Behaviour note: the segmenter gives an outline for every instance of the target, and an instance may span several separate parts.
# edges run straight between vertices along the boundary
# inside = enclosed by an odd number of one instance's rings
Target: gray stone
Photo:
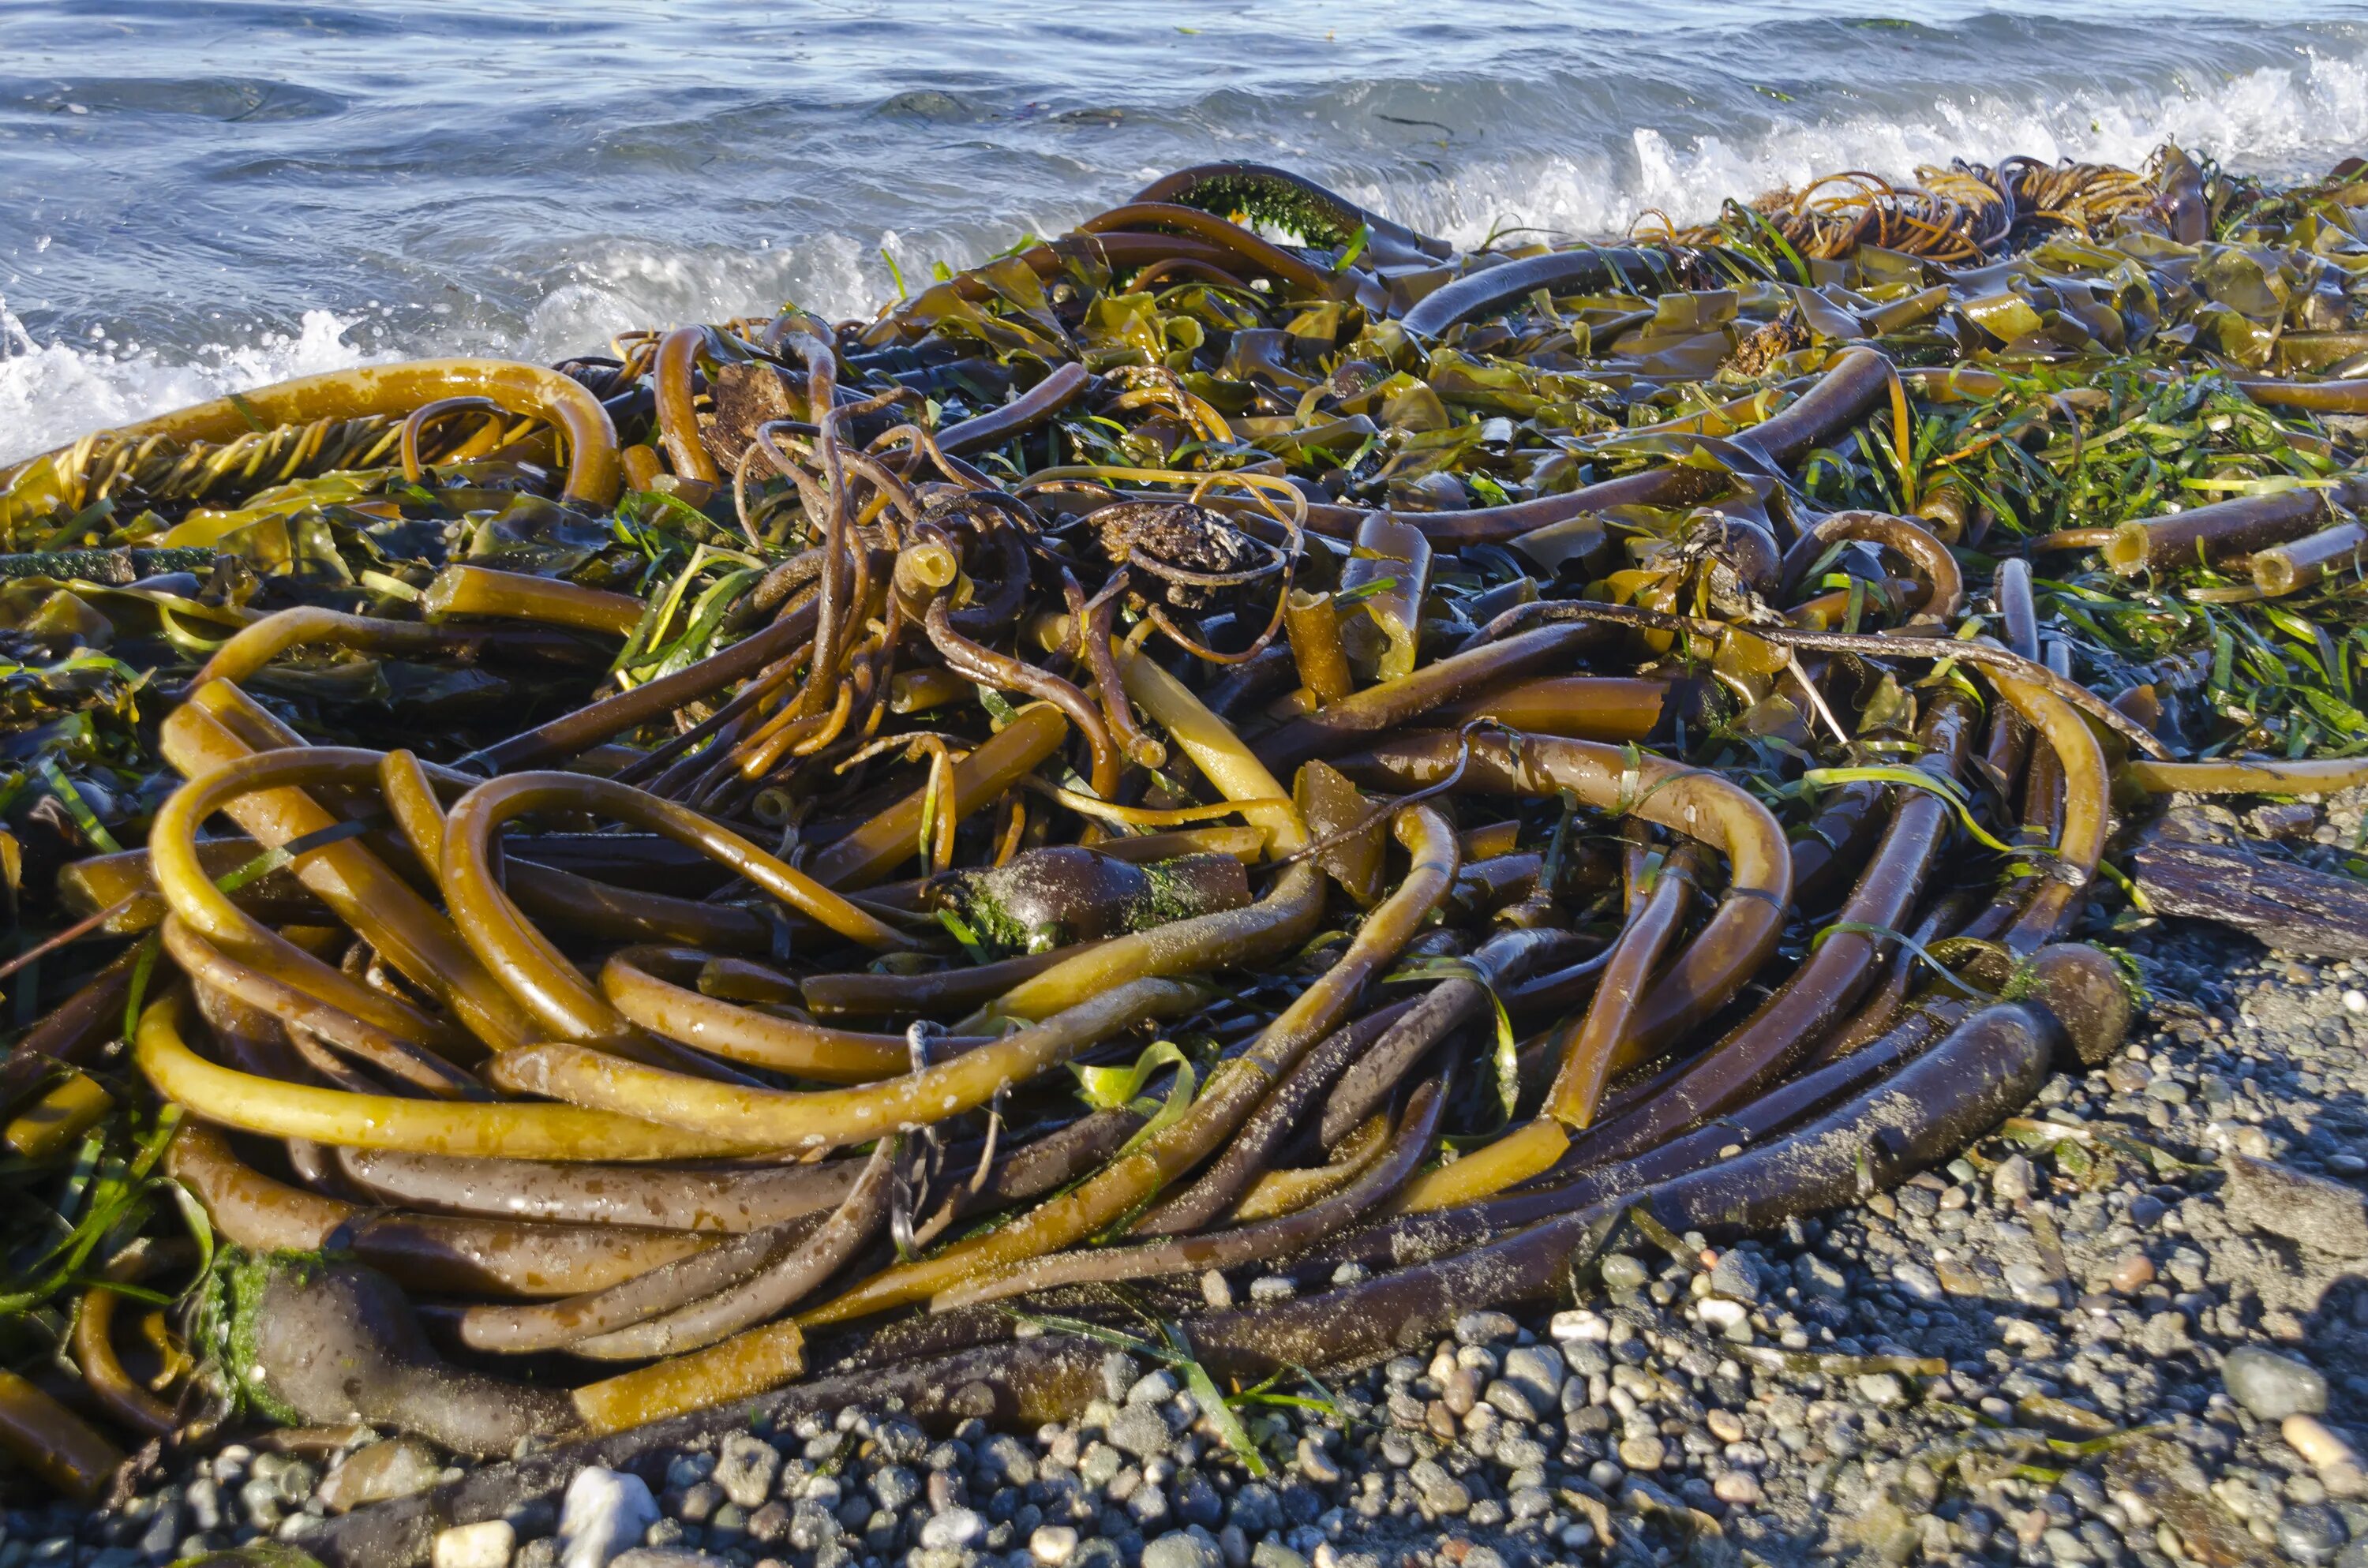
[[[1192,1531],[1176,1531],[1159,1536],[1144,1543],[1142,1558],[1143,1568],[1224,1568],[1223,1554],[1213,1540]]]
[[[1992,1193],[1999,1201],[2011,1204],[2028,1199],[2036,1188],[2037,1173],[2031,1161],[2024,1155],[2018,1153],[2000,1163],[1990,1174]]]
[[[1132,1403],[1110,1424],[1108,1433],[1110,1442],[1117,1448],[1139,1458],[1147,1459],[1165,1453],[1170,1445],[1171,1436],[1167,1421],[1153,1405]]]
[[[1793,1267],[1796,1286],[1804,1296],[1816,1300],[1839,1301],[1847,1299],[1850,1294],[1847,1277],[1843,1270],[1830,1260],[1813,1253],[1804,1252],[1794,1257]]]
[[[1903,1293],[1918,1301],[1934,1302],[1941,1301],[1945,1294],[1937,1274],[1931,1269],[1920,1264],[1910,1262],[1902,1262],[1892,1266],[1891,1280]]]
[[[2325,1376],[2310,1365],[2256,1346],[2243,1346],[2227,1353],[2222,1369],[2224,1385],[2231,1398],[2261,1420],[2279,1421],[2291,1415],[2317,1415],[2327,1410],[2328,1386]]]
[[[416,1438],[399,1438],[368,1445],[356,1450],[329,1473],[319,1488],[319,1497],[331,1513],[339,1514],[376,1502],[412,1495],[437,1483],[444,1464],[435,1449]]]
[[[893,1513],[904,1511],[921,1494],[922,1483],[915,1472],[902,1466],[887,1465],[874,1472],[870,1481],[871,1492],[880,1506]]]
[[[742,1431],[726,1437],[722,1443],[713,1479],[734,1504],[746,1510],[761,1506],[769,1495],[780,1461],[780,1452],[769,1443]]]
[[[2348,1534],[2341,1517],[2334,1508],[2322,1504],[2288,1508],[2278,1520],[2273,1529],[2279,1545],[2290,1557],[2307,1565],[2328,1562],[2346,1543]]]
[[[1649,1274],[1644,1264],[1633,1256],[1622,1253],[1612,1253],[1602,1258],[1600,1267],[1600,1277],[1605,1289],[1617,1294],[1641,1290],[1649,1280]]]
[[[1177,1517],[1189,1525],[1197,1525],[1212,1531],[1221,1525],[1224,1517],[1224,1503],[1206,1476],[1194,1470],[1179,1475],[1172,1486],[1172,1506]]]
[[[968,1507],[956,1507],[933,1516],[923,1524],[918,1543],[925,1548],[967,1547],[985,1532],[986,1522],[982,1515]]]
[[[1512,1346],[1505,1355],[1500,1380],[1520,1388],[1529,1398],[1532,1408],[1542,1415],[1556,1410],[1566,1372],[1565,1360],[1562,1351],[1550,1342]]]
[[[1861,1374],[1852,1380],[1854,1388],[1861,1400],[1879,1407],[1895,1406],[1906,1403],[1907,1393],[1903,1381],[1896,1374],[1886,1372]]]
[[[2228,1177],[2221,1198],[2230,1216],[2256,1228],[2303,1244],[2332,1256],[2349,1259],[2368,1257],[2368,1206],[2356,1187],[2238,1153],[2224,1157]]]
[[[984,1473],[1008,1486],[1024,1487],[1034,1482],[1038,1473],[1035,1457],[1026,1445],[1008,1434],[996,1434],[986,1438],[978,1450],[978,1468]]]
[[[1180,1386],[1174,1375],[1161,1368],[1144,1375],[1128,1388],[1124,1403],[1130,1406],[1164,1403],[1175,1396]]]
[[[1495,1341],[1512,1338],[1520,1327],[1512,1317],[1501,1312],[1481,1311],[1464,1313],[1454,1322],[1453,1335],[1461,1345],[1484,1346]]]
[[[1752,1254],[1740,1248],[1729,1248],[1721,1255],[1710,1274],[1709,1288],[1713,1295],[1748,1305],[1758,1304],[1762,1299],[1765,1283],[1758,1260]]]
[[[659,1511],[646,1483],[637,1475],[591,1466],[577,1473],[566,1489],[559,1528],[562,1568],[605,1568],[618,1553],[638,1543],[651,1526],[658,1522]]]
[[[1309,1568],[1308,1560],[1299,1552],[1279,1542],[1261,1540],[1252,1548],[1250,1558],[1251,1568]]]

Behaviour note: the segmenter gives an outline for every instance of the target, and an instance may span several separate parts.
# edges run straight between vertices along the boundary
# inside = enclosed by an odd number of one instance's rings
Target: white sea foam
[[[1748,141],[1713,135],[1675,136],[1649,127],[1637,128],[1623,145],[1517,160],[1407,181],[1385,180],[1349,193],[1406,222],[1464,244],[1476,243],[1497,225],[1530,224],[1592,237],[1622,233],[1642,214],[1657,210],[1682,223],[1709,218],[1726,198],[1794,187],[1839,169],[1862,169],[1896,178],[1956,157],[1989,161],[2018,154],[2139,165],[2166,140],[2214,157],[2234,169],[2293,174],[2316,170],[2368,144],[2368,61],[2312,51],[2289,66],[2265,66],[2219,79],[2147,92],[2093,93],[2044,100],[1996,91],[1962,90],[1936,98],[1913,116],[1873,113],[1774,125]]]
[[[1771,121],[1748,135],[1695,134],[1645,126],[1605,135],[1600,143],[1340,183],[1350,196],[1413,224],[1468,244],[1502,225],[1528,224],[1588,237],[1619,233],[1649,210],[1685,222],[1713,215],[1723,199],[1793,185],[1846,167],[1906,177],[1919,165],[2021,153],[2138,165],[2165,139],[2212,155],[2235,168],[2294,173],[2322,167],[2368,143],[2368,51],[2342,54],[2332,44],[2296,52],[2292,63],[2217,75],[2199,67],[2191,80],[2147,90],[1955,89],[1909,109],[1785,119],[1782,108],[1754,102]],[[464,348],[547,361],[593,348],[621,328],[767,310],[788,298],[831,318],[870,314],[889,286],[883,249],[916,281],[930,261],[1008,243],[1023,225],[971,222],[926,234],[827,233],[741,249],[619,241],[597,251],[572,244],[552,264],[549,289],[513,331],[491,343],[474,327]],[[277,379],[348,366],[382,355],[348,339],[355,321],[321,309],[305,312],[296,333],[261,331],[191,353],[154,353],[107,342],[35,341],[0,300],[0,462],[43,449],[81,433]],[[1044,208],[1037,233],[1070,215],[1042,192],[1011,192],[1012,211]],[[1264,157],[1321,165],[1321,144],[1263,147]],[[407,341],[407,352],[463,351],[458,341]]]
[[[136,345],[37,343],[0,299],[0,462],[48,449],[94,428],[118,425],[273,381],[355,366],[373,358],[344,336],[354,322],[324,310],[306,311],[295,334],[262,332],[241,343],[212,346],[190,359],[167,359],[141,350]]]

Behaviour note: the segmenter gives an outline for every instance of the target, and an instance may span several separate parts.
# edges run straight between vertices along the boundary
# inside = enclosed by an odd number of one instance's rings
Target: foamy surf
[[[2021,154],[2139,165],[2167,139],[2241,169],[2292,176],[2368,148],[2368,35],[2340,26],[2219,26],[2220,55],[2184,48],[2178,18],[2165,20],[2159,55],[2132,56],[2127,24],[2104,22],[2094,62],[2066,43],[2092,25],[1988,12],[1902,38],[1895,57],[1943,78],[1996,70],[1992,81],[1870,79],[1885,36],[1781,6],[1762,60],[1727,38],[1678,33],[1651,73],[1624,74],[1582,58],[1544,70],[1499,35],[1440,76],[1358,77],[1354,51],[1251,88],[1167,79],[1143,86],[1144,104],[1051,117],[1008,83],[978,89],[934,119],[848,105],[757,104],[653,127],[620,175],[609,129],[586,148],[579,212],[569,160],[507,161],[449,177],[534,196],[535,221],[510,220],[497,203],[440,205],[434,170],[411,169],[403,191],[426,184],[427,215],[370,249],[272,250],[179,280],[193,304],[176,310],[73,250],[108,243],[64,222],[51,249],[1,247],[0,326],[0,462],[223,392],[398,354],[491,353],[544,361],[594,349],[625,328],[770,311],[786,299],[835,318],[865,314],[941,260],[958,265],[1121,199],[1148,173],[1212,158],[1248,158],[1299,166],[1384,212],[1467,244],[1518,225],[1580,238],[1619,234],[1649,211],[1684,223],[1713,216],[1721,201],[1856,168],[1906,180],[1919,165]],[[249,157],[290,136],[336,134],[332,165],[361,135],[334,116],[239,131]],[[619,221],[619,185],[655,166],[648,220],[639,233]],[[825,119],[836,133],[784,145],[767,116]],[[684,168],[737,161],[729,176],[691,179]],[[53,280],[81,271],[97,279],[69,296]],[[10,185],[10,142],[0,138],[0,191]],[[2038,72],[2014,55],[2048,42]],[[57,197],[31,202],[48,224]],[[964,177],[983,159],[994,176]]]
[[[169,358],[105,338],[88,347],[36,341],[0,298],[0,462],[44,450],[74,439],[86,431],[123,424],[268,382],[351,367],[374,357],[346,338],[355,323],[326,310],[305,311],[295,334],[261,331],[244,343],[211,346],[185,359]]]

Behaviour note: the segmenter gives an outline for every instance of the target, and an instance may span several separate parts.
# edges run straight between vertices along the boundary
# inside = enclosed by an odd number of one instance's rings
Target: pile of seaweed
[[[1267,1380],[1428,1343],[1460,1312],[1561,1291],[1623,1229],[1693,1247],[1860,1196],[1984,1137],[2063,1053],[2094,1063],[2119,1046],[2132,998],[2112,953],[2068,937],[2149,918],[2115,860],[2164,792],[2295,793],[2368,780],[2359,678],[2368,352],[2368,184],[2356,165],[2287,189],[2231,177],[2167,148],[2146,171],[2027,161],[1832,180],[1602,244],[1448,245],[1281,170],[1225,164],[1173,174],[1069,233],[936,278],[861,322],[780,314],[639,332],[552,369],[477,358],[384,364],[272,386],[85,438],[0,472],[9,1003],[0,1444],[69,1493],[255,1420],[394,1426],[473,1455],[745,1405],[801,1379],[946,1414],[1041,1423],[1083,1404],[1112,1337],[1184,1368],[1216,1437],[1261,1462],[1231,1405]]]

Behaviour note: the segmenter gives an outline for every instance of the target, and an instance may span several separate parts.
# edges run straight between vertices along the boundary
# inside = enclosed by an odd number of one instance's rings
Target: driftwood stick
[[[2249,842],[2205,843],[2157,833],[2135,856],[2138,889],[2158,914],[2199,917],[2236,927],[2271,946],[2295,953],[2323,957],[2368,958],[2368,882],[2320,871],[2264,855]]]

